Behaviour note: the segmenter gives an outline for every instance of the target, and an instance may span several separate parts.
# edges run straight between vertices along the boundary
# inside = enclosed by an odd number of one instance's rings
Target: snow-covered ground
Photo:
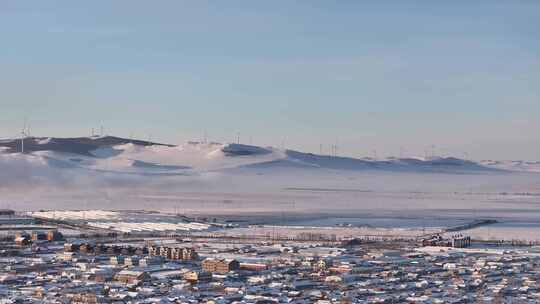
[[[511,171],[530,172],[535,172],[540,173],[540,161],[536,161],[510,160],[504,161],[484,160],[479,163],[483,165],[489,167],[494,168]]]
[[[18,153],[0,153],[0,168],[8,165],[9,159],[15,156],[22,162],[38,162],[43,165],[53,168],[70,169],[84,169],[93,171],[123,174],[160,175],[196,175],[208,172],[249,169],[254,170],[312,169],[357,171],[362,170],[369,170],[399,172],[420,172],[463,173],[491,171],[497,170],[481,164],[461,159],[436,157],[426,158],[394,158],[382,160],[360,159],[345,157],[333,157],[325,155],[318,155],[289,150],[283,150],[270,147],[260,147],[237,144],[226,144],[188,143],[177,146],[155,145],[139,145],[131,143],[99,146],[95,149],[78,153],[65,151],[76,149],[69,146],[65,147],[60,146],[50,150],[38,150],[22,155]],[[38,146],[47,145],[56,140],[50,138],[34,139],[34,144]],[[85,146],[77,149],[89,148]]]
[[[250,226],[252,227],[228,229],[219,233],[230,236],[241,236],[246,235],[260,237],[268,236],[281,237],[301,237],[302,235],[311,234],[323,235],[328,237],[333,235],[340,239],[345,238],[356,238],[360,237],[373,238],[382,238],[391,239],[396,238],[413,239],[428,233],[435,233],[440,231],[437,229],[414,229],[392,228],[349,227],[325,227],[271,226]]]
[[[186,231],[198,231],[207,230],[210,226],[206,224],[198,223],[174,223],[152,222],[93,222],[88,225],[98,228],[107,229],[128,233],[139,232],[162,232],[169,231],[173,232]]]
[[[179,146],[126,144],[99,147],[87,155],[54,151],[42,151],[25,154],[0,152],[0,208],[12,208],[20,210],[102,209],[107,210],[137,209],[174,211],[191,214],[210,215],[239,215],[282,218],[303,215],[304,224],[315,225],[322,218],[329,225],[352,221],[354,225],[393,228],[441,227],[477,218],[493,218],[505,223],[529,223],[527,231],[540,234],[540,173],[520,172],[489,169],[499,165],[473,162],[450,158],[370,160],[326,156],[269,148],[235,145],[189,143]],[[491,235],[497,229],[510,236],[509,228],[492,226]],[[108,223],[110,219],[95,219],[95,222]]]
[[[163,232],[168,231],[172,232],[189,231],[200,231],[209,229],[210,225],[205,223],[191,222],[186,222],[183,218],[168,214],[148,212],[120,211],[94,210],[51,210],[49,211],[43,211],[29,212],[28,214],[33,217],[66,221],[78,224],[84,224],[92,227],[123,232]]]
[[[29,212],[30,216],[41,218],[69,221],[80,221],[103,220],[117,220],[121,218],[121,213],[113,211],[99,210],[82,210],[78,211],[64,210],[53,210],[49,211],[41,211]]]
[[[540,224],[537,222],[515,221],[509,221],[487,226],[479,227],[462,232],[476,239],[489,241],[494,240],[505,240],[528,241],[533,241],[540,242]]]

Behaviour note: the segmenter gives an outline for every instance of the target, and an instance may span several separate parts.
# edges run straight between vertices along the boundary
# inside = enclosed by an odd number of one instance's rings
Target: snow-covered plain
[[[172,232],[209,230],[210,225],[204,223],[192,222],[186,222],[183,218],[170,214],[139,212],[98,210],[51,210],[47,211],[39,211],[29,212],[28,214],[34,217],[41,218],[68,221],[73,223],[84,224],[91,227],[128,233],[139,232],[163,232],[168,231]]]
[[[47,150],[32,152],[27,154],[0,152],[0,207],[24,210],[101,209],[105,210],[138,209],[173,211],[190,214],[223,215],[254,221],[293,224],[296,219],[313,224],[317,222],[334,224],[338,221],[369,225],[402,228],[439,227],[476,218],[493,218],[505,223],[527,223],[525,235],[540,235],[540,174],[529,167],[514,171],[511,167],[488,163],[478,163],[450,158],[369,160],[326,156],[272,148],[230,145],[192,143],[178,146],[124,144],[103,146],[86,155]],[[526,164],[534,167],[534,161]]]

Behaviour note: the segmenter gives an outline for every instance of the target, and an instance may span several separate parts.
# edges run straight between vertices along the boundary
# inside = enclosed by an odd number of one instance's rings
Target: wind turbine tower
[[[24,141],[27,136],[28,133],[27,128],[27,123],[25,120],[23,127],[21,131],[21,153],[24,154]]]

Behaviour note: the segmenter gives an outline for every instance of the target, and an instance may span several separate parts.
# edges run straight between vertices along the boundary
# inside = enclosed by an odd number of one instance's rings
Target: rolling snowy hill
[[[176,146],[110,136],[104,137],[56,138],[25,138],[24,143],[24,154],[20,153],[22,148],[20,140],[0,140],[0,165],[6,166],[10,161],[25,162],[29,165],[68,169],[82,169],[100,172],[111,172],[129,174],[158,175],[192,175],[204,172],[236,172],[253,170],[264,171],[275,169],[301,170],[306,169],[345,170],[371,170],[409,172],[432,172],[455,173],[496,170],[501,169],[507,170],[515,168],[491,163],[480,163],[454,158],[443,158],[435,157],[427,159],[413,158],[374,160],[311,154],[297,151],[237,144],[225,144],[192,142]]]

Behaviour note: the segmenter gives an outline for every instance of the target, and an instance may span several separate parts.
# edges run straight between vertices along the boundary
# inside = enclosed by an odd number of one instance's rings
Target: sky
[[[331,145],[338,144],[338,154],[352,156],[420,156],[432,154],[480,159],[540,159],[540,1],[458,1],[119,1],[28,1],[6,0],[0,2],[0,138],[17,137],[26,119],[34,136],[86,136],[103,125],[106,134],[175,143],[202,139],[205,132],[212,141],[232,142],[239,132],[241,142],[290,148],[317,153],[328,153]]]

